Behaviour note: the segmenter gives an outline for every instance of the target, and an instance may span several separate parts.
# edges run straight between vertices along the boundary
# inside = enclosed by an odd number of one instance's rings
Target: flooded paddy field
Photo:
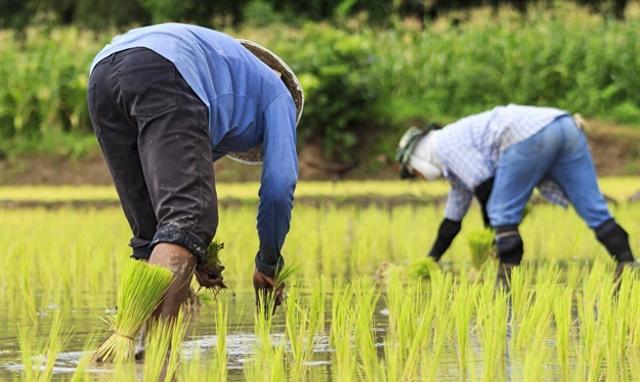
[[[221,207],[217,237],[226,243],[221,254],[228,288],[215,298],[207,291],[199,291],[199,303],[187,310],[189,319],[181,346],[172,350],[180,359],[174,376],[177,381],[198,380],[387,381],[434,380],[504,381],[535,380],[640,380],[640,278],[636,274],[625,272],[620,283],[614,283],[612,260],[573,212],[546,205],[534,205],[520,229],[525,242],[525,265],[514,272],[510,292],[494,289],[496,262],[492,259],[476,270],[470,252],[471,235],[482,228],[479,210],[472,210],[440,267],[428,267],[428,271],[415,272],[415,264],[428,252],[441,218],[441,206],[415,205],[336,204],[329,202],[323,206],[299,204],[294,209],[292,229],[282,254],[298,269],[288,282],[286,301],[271,319],[256,316],[251,278],[258,237],[255,232],[255,206],[248,203]],[[129,254],[129,229],[119,208],[0,208],[0,381],[71,380],[105,381],[150,380],[144,362],[101,365],[90,362],[91,352],[110,334],[104,319],[115,312],[119,277]],[[619,222],[629,232],[633,249],[640,254],[640,205],[622,202],[612,208]]]

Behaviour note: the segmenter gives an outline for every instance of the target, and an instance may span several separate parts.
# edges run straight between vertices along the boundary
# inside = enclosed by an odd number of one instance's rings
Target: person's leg
[[[542,130],[524,141],[510,147],[502,153],[498,163],[492,192],[487,205],[487,210],[492,227],[496,230],[496,246],[501,265],[508,267],[520,264],[523,254],[523,243],[518,230],[518,226],[522,218],[522,213],[533,190],[547,174],[561,146],[561,138],[558,128],[554,122]]]
[[[208,129],[208,110],[178,72],[173,64],[150,50],[143,50],[123,58],[118,78],[120,93],[117,102],[123,105],[131,119],[135,121],[138,128],[138,148],[143,172],[157,221],[157,228],[151,243],[153,251],[148,262],[166,267],[174,272],[174,281],[157,313],[167,316],[175,316],[186,295],[197,261],[202,261],[217,227],[217,201],[214,186],[211,140]]]
[[[136,125],[126,115],[123,108],[114,102],[115,92],[113,80],[115,62],[110,56],[95,67],[89,80],[88,99],[88,107],[94,131],[113,179],[123,210],[133,234],[130,244],[133,250],[132,257],[139,259],[149,259],[151,252],[149,245],[155,233],[157,222],[145,180],[139,156],[137,140],[138,132]]]
[[[627,233],[615,220],[610,213],[605,199],[598,187],[596,174],[585,135],[577,127],[571,117],[561,119],[564,138],[564,144],[559,157],[551,170],[551,174],[554,180],[560,185],[577,212],[587,224],[595,233],[598,240],[603,244],[614,259],[620,262],[629,262],[634,260],[629,243]]]

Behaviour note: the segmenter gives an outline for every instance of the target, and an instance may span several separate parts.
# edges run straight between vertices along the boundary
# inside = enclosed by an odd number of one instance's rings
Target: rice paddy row
[[[186,312],[172,336],[166,336],[168,328],[160,326],[149,335],[146,362],[100,366],[91,362],[92,351],[108,336],[108,328],[102,319],[115,312],[117,286],[128,255],[129,230],[119,209],[0,210],[0,262],[3,272],[0,282],[0,380],[158,380],[166,349],[172,349],[167,374],[179,381],[266,380],[360,380],[371,381],[426,380],[634,380],[640,378],[640,320],[640,281],[635,274],[625,274],[620,285],[614,284],[612,262],[584,224],[572,212],[546,205],[535,205],[521,227],[525,245],[525,265],[514,273],[511,293],[494,292],[495,261],[489,261],[479,270],[474,267],[473,245],[482,227],[478,210],[473,209],[443,263],[442,269],[430,269],[428,279],[413,276],[412,264],[423,257],[432,242],[441,217],[441,208],[431,206],[369,207],[295,207],[292,229],[283,251],[288,262],[299,266],[288,287],[288,299],[273,318],[255,315],[250,278],[257,244],[254,207],[222,208],[218,236],[226,245],[220,256],[226,267],[225,280],[230,288],[216,299],[201,291],[202,307]],[[640,254],[640,205],[622,204],[613,209],[618,220],[629,232],[633,249]]]
[[[444,181],[429,182],[419,181],[412,182],[402,181],[345,181],[339,182],[305,181],[299,183],[296,190],[296,198],[314,197],[335,198],[373,196],[389,197],[398,196],[432,197],[446,195],[449,189],[448,183]],[[52,202],[91,201],[117,201],[117,195],[113,186],[0,186],[0,202],[19,201]],[[602,191],[610,197],[619,202],[623,202],[640,192],[640,180],[636,177],[602,177],[599,181]],[[258,183],[221,183],[216,185],[218,196],[220,200],[231,199],[252,201],[257,200]]]

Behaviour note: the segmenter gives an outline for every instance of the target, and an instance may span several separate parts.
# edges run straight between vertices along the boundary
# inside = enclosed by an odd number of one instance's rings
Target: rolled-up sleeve
[[[445,209],[445,217],[453,221],[461,222],[468,210],[472,200],[473,195],[472,192],[462,185],[456,182],[452,182],[452,188],[448,194]]]
[[[278,266],[283,264],[281,250],[290,227],[291,213],[293,206],[293,200],[298,174],[298,165],[296,147],[296,112],[294,104],[289,94],[283,94],[271,102],[264,111],[263,160],[263,168],[259,195],[260,199],[257,218],[257,227],[260,244],[259,252],[256,257],[256,265],[259,271],[269,276],[273,276]]]

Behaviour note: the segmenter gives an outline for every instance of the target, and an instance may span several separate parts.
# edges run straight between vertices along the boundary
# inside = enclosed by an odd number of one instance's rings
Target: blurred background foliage
[[[408,123],[432,121],[445,122],[507,102],[556,106],[601,119],[638,125],[640,121],[640,6],[633,1],[612,0],[571,2],[547,0],[530,1],[414,0],[225,0],[221,1],[175,0],[24,0],[0,0],[0,156],[19,152],[52,150],[76,157],[96,146],[89,140],[91,129],[86,106],[87,70],[94,55],[115,35],[135,26],[168,21],[190,22],[215,28],[233,35],[258,41],[280,54],[294,68],[305,88],[307,102],[300,132],[300,143],[319,143],[326,153],[339,161],[348,161],[365,146],[367,155],[392,154],[398,136]]]
[[[397,17],[415,17],[422,21],[435,19],[442,14],[454,10],[482,6],[491,6],[496,11],[500,6],[509,5],[524,13],[529,5],[541,4],[549,8],[566,1],[554,0],[307,0],[303,1],[295,0],[0,0],[0,27],[23,28],[36,21],[41,22],[43,17],[52,22],[67,25],[73,24],[85,26],[92,29],[103,29],[111,27],[172,21],[190,22],[217,28],[226,27],[230,25],[238,26],[246,20],[253,18],[256,11],[260,11],[258,17],[264,19],[265,13],[276,15],[279,20],[289,23],[298,23],[303,20],[333,20],[365,13],[372,23],[386,23]],[[578,0],[575,2],[589,7],[595,11],[623,19],[628,0]]]

